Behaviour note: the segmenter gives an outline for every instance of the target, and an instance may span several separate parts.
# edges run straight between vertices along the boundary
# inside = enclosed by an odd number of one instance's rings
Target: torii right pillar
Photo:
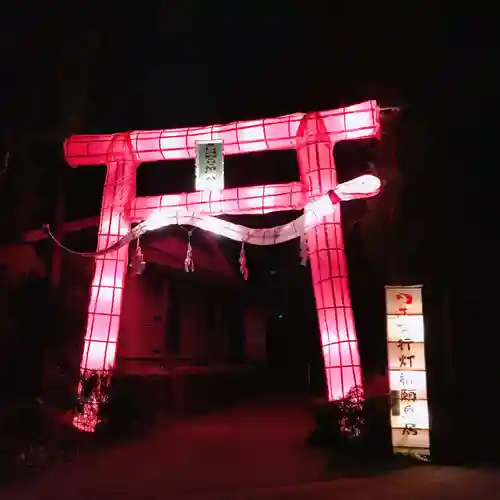
[[[362,377],[357,338],[355,328],[348,281],[348,275],[341,223],[340,204],[337,204],[334,213],[323,218],[307,231],[308,249],[324,361],[328,400],[332,401],[344,398],[352,387],[362,385]],[[334,145],[330,139],[322,117],[319,113],[311,113],[304,116],[297,131],[297,152],[301,181],[304,187],[305,196],[314,198],[326,193],[337,185],[337,177],[333,153]]]

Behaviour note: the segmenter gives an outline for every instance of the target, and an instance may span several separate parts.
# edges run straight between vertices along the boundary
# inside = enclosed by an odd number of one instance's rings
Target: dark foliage
[[[71,422],[60,413],[47,406],[42,399],[21,401],[0,412],[0,483],[8,483],[17,479],[22,479],[47,469],[52,464],[67,461],[76,456],[84,442],[82,435],[72,427]]]
[[[352,388],[344,399],[323,404],[315,408],[314,415],[316,424],[316,428],[311,434],[308,439],[310,444],[327,448],[346,447],[352,447],[356,445],[364,438],[365,432],[365,415],[364,411],[365,401],[363,397],[362,389],[356,386]]]
[[[100,422],[95,431],[104,438],[112,440],[121,440],[133,438],[142,435],[155,424],[156,413],[147,403],[128,378],[114,375],[111,385],[111,391],[108,398],[101,405],[99,411],[99,416]]]
[[[320,405],[313,409],[316,427],[308,438],[309,444],[323,448],[328,452],[331,472],[344,476],[365,476],[384,473],[391,470],[427,463],[411,457],[393,453],[391,444],[387,402],[385,398],[376,398],[364,399],[362,390],[358,387],[354,387],[344,399]]]
[[[141,435],[154,424],[156,412],[148,406],[142,394],[138,393],[138,387],[134,385],[129,377],[114,374],[110,371],[102,372],[92,371],[88,375],[81,375],[80,388],[75,407],[75,412],[84,419],[84,423],[89,429],[95,425],[96,436],[105,440],[125,440]]]

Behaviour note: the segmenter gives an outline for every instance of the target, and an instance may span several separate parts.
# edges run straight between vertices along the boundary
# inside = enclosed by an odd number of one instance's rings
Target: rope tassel
[[[300,237],[300,254],[301,262],[300,262],[302,266],[306,266],[307,265],[308,257],[308,240],[306,235],[304,231]]]
[[[244,245],[244,241],[242,241],[239,259],[240,267],[240,271],[244,279],[244,280],[248,280],[248,271],[246,258]]]
[[[185,268],[185,272],[194,272],[194,262],[192,257],[192,253],[191,238],[192,231],[191,231],[189,232],[188,233],[188,243],[186,257],[184,262]]]

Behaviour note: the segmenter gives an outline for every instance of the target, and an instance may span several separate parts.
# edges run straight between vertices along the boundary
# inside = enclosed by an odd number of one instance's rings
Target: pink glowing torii
[[[132,223],[142,221],[159,209],[170,208],[193,209],[206,215],[263,213],[304,207],[304,200],[318,198],[338,185],[332,147],[339,141],[375,137],[379,129],[379,109],[374,100],[352,106],[330,111],[288,115],[277,118],[218,125],[167,130],[143,131],[104,135],[78,135],[70,137],[65,144],[66,161],[73,167],[105,164],[107,168],[103,194],[98,240],[98,250],[105,249],[128,233]],[[361,370],[349,290],[340,215],[337,209],[307,230],[308,248],[325,365],[329,401],[344,397],[353,386],[361,384]],[[300,171],[300,182],[230,189],[136,198],[135,193],[136,169],[142,162],[194,158],[196,140],[223,140],[224,155],[296,148]],[[96,266],[91,291],[81,370],[84,374],[91,370],[105,370],[114,367],[125,274],[128,260],[128,245],[119,250],[96,257]]]

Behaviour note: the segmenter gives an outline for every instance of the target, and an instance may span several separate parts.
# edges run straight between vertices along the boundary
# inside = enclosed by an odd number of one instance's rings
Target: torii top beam
[[[225,125],[217,125],[148,131],[133,131],[128,133],[129,141],[123,143],[128,145],[129,150],[123,152],[131,155],[133,160],[138,163],[168,160],[178,160],[195,158],[195,142],[201,140],[224,140],[224,154],[229,155],[270,150],[296,149],[296,133],[304,114],[296,113],[275,118],[233,122]],[[343,140],[370,137],[377,135],[379,124],[378,107],[374,100],[339,109],[319,112],[325,123],[330,142],[334,144]],[[71,167],[104,164],[114,160],[117,152],[112,140],[117,134],[75,135],[66,140],[64,147],[66,160]]]

